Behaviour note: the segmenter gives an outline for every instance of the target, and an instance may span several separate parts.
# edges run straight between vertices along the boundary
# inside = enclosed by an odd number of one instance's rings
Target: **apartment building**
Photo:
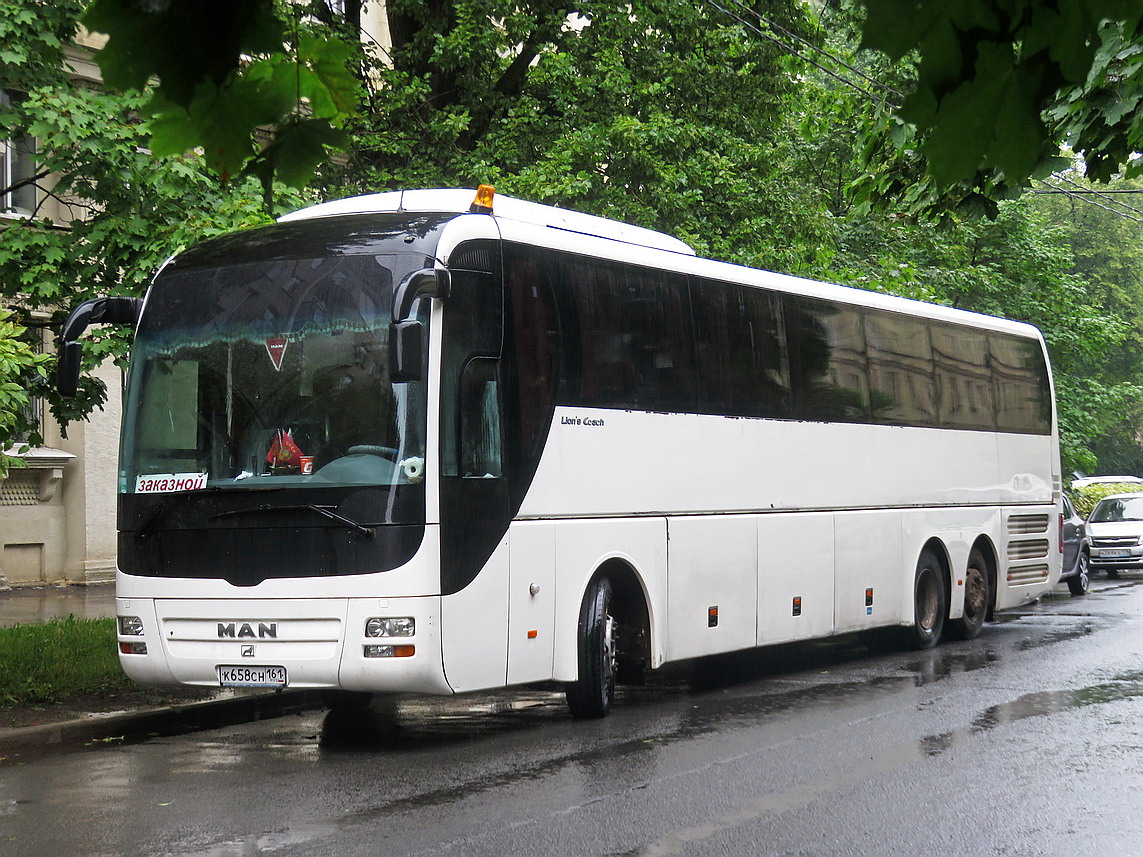
[[[12,469],[7,479],[0,481],[0,589],[30,584],[107,582],[114,579],[116,548],[115,522],[119,408],[122,379],[120,370],[110,363],[97,372],[109,390],[106,408],[93,414],[90,421],[69,425],[66,439],[55,421],[36,404],[45,445],[28,450],[23,456],[28,467]],[[0,230],[35,211],[61,224],[72,219],[63,202],[48,195],[34,185],[26,185],[0,199]],[[101,76],[92,56],[103,45],[103,37],[82,32],[67,50],[68,68],[77,84],[98,87]],[[35,172],[36,143],[32,138],[3,140],[0,186],[6,187]],[[43,348],[55,347],[51,331],[45,330]],[[18,93],[3,93],[4,98],[20,97]]]

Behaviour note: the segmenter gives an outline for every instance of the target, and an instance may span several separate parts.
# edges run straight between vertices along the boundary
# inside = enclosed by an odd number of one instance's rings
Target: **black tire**
[[[1090,590],[1090,575],[1089,558],[1087,552],[1081,551],[1078,560],[1076,574],[1066,580],[1071,596],[1079,596],[1086,595]]]
[[[603,577],[593,582],[586,593],[581,611],[578,633],[578,679],[566,686],[567,703],[572,716],[578,719],[600,718],[606,716],[614,699],[616,678],[615,622],[611,614],[612,586],[609,578]]]
[[[1120,575],[1119,573],[1119,569],[1115,568],[1109,568],[1106,573],[1107,579],[1119,579]]]
[[[931,649],[940,639],[948,613],[948,599],[944,583],[946,574],[936,555],[927,548],[921,554],[917,564],[914,582],[914,623],[907,631],[906,639],[910,647],[919,650]]]
[[[374,694],[367,692],[340,690],[326,690],[321,693],[322,701],[329,710],[336,713],[355,713],[364,711],[369,707]]]
[[[963,616],[953,621],[951,625],[952,632],[960,639],[969,640],[978,636],[986,621],[989,610],[992,605],[993,594],[987,564],[983,555],[978,549],[972,549],[965,574],[965,596]]]

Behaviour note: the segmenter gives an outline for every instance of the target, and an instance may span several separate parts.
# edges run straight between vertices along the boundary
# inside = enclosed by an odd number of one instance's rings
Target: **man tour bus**
[[[947,634],[973,638],[994,611],[1032,602],[1058,580],[1060,471],[1053,391],[1042,337],[1029,325],[697,258],[687,244],[647,229],[500,196],[484,185],[478,191],[426,190],[382,193],[315,205],[261,228],[207,241],[168,260],[142,299],[115,297],[86,302],[68,318],[61,347],[61,391],[75,390],[81,334],[90,322],[137,325],[125,397],[120,473],[117,597],[119,657],[129,677],[146,684],[329,689],[331,704],[361,703],[372,692],[454,693],[555,680],[564,684],[572,715],[595,718],[608,712],[616,687],[670,661],[894,625],[908,644],[925,649]]]

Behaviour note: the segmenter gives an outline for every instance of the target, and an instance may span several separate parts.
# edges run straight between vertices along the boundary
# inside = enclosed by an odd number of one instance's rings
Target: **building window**
[[[35,138],[18,132],[7,139],[0,139],[0,213],[8,214],[31,215],[35,212],[37,191],[34,179],[36,172],[36,151]],[[0,94],[0,110],[7,111],[22,98],[19,94],[3,91]]]

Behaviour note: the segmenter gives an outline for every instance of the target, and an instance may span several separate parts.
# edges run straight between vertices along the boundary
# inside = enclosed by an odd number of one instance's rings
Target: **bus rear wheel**
[[[611,613],[612,585],[608,577],[601,577],[590,585],[581,610],[578,633],[578,679],[566,686],[566,700],[572,716],[578,719],[600,718],[606,716],[614,699],[617,667],[616,638],[616,623]]]
[[[970,554],[965,576],[964,612],[961,618],[953,621],[952,629],[958,638],[966,640],[973,639],[979,634],[985,623],[991,601],[991,587],[988,569],[983,554],[975,548]]]
[[[914,624],[908,630],[907,640],[911,647],[920,650],[928,649],[936,645],[940,638],[948,612],[948,601],[944,584],[945,572],[935,553],[927,548],[921,554],[917,564],[914,583]]]

